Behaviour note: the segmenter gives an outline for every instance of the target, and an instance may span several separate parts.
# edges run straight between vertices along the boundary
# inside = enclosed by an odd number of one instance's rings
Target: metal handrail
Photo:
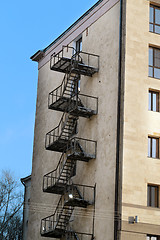
[[[45,179],[45,177],[57,180],[59,180],[60,176],[60,175],[62,172],[64,167],[67,160],[67,156],[65,159],[64,155],[65,153],[63,152],[58,163],[56,168],[52,171],[51,171],[48,173],[44,175],[43,180],[43,190],[45,186],[44,177]],[[55,173],[55,176],[49,176],[47,175],[53,174]],[[48,186],[48,179],[47,181],[47,188]]]
[[[75,51],[77,50],[73,47],[67,46],[62,46],[62,50],[61,50],[57,53],[53,53],[50,58],[50,69],[52,65],[52,58],[54,58],[54,65],[55,63],[55,59],[58,58],[58,61],[62,58],[64,57],[64,50],[65,48],[69,49],[73,49],[74,54],[71,56],[70,57],[71,61],[71,65],[73,65],[73,64],[77,57],[78,57],[78,61],[83,63],[83,57],[81,57],[81,54],[84,54],[88,56],[87,59],[88,59],[87,61],[87,65],[85,62],[85,65],[90,66],[89,64],[90,60],[90,57],[97,57],[98,59],[98,71],[99,69],[99,57],[100,59],[99,55],[95,54],[82,51]],[[60,56],[61,54],[61,58]]]
[[[51,134],[52,133],[53,131],[54,133],[56,129],[60,127],[62,123],[64,124],[62,128],[61,126],[61,130],[63,130],[64,127],[67,119],[68,119],[69,114],[67,114],[64,112],[62,116],[58,125],[53,129],[46,134],[46,135],[50,135],[49,134],[52,136],[56,136]],[[66,114],[67,117],[65,117]],[[62,120],[65,119],[65,121]]]
[[[49,93],[48,98],[48,107],[49,105],[49,97],[50,95],[55,96],[57,96],[58,97],[57,93],[56,95],[52,94],[60,89],[59,93],[60,91],[60,96],[59,97],[62,96],[62,92],[63,84],[65,86],[66,75],[67,75],[69,74],[65,74],[65,75],[62,82],[59,86]],[[63,90],[64,92],[64,89]],[[56,98],[56,100],[57,100],[57,99]],[[53,101],[52,100],[52,102],[53,102]]]
[[[83,54],[88,56],[87,59],[88,60],[86,65],[86,62],[85,64],[86,66],[90,66],[89,63],[90,62],[89,59],[90,56],[97,57],[98,59],[98,71],[99,69],[99,60],[100,56],[99,55],[86,52],[82,51],[78,51],[80,52],[76,52],[72,57],[73,62],[75,60],[76,60],[77,55],[78,57],[78,62],[80,57],[82,63],[83,61],[83,59],[80,54]]]
[[[70,193],[71,195],[72,193],[73,199],[76,194],[76,191],[80,197],[80,199],[86,200],[84,199],[87,197],[84,195],[90,191],[86,189],[92,189],[93,191],[93,197],[92,201],[91,198],[89,204],[94,204],[95,202],[95,191],[96,185],[93,186],[89,185],[77,184],[71,183],[73,184],[68,185],[66,189],[66,191]],[[70,200],[68,199],[70,198],[68,194],[65,194],[64,197],[64,201]]]
[[[64,46],[63,44],[62,49],[63,50],[61,50],[57,53],[55,53],[51,54],[50,61],[50,68],[51,70],[51,66],[52,58],[54,58],[54,65],[55,63],[55,58],[58,58],[58,60],[61,58],[59,57],[62,52],[62,59],[64,55],[64,50],[65,48],[70,49],[72,49],[74,53],[74,54],[77,53],[76,49],[74,47],[68,46]],[[72,56],[71,57],[72,59]]]
[[[65,232],[70,233],[74,235],[76,234],[83,235],[91,236],[91,240],[94,239],[93,236],[93,234],[89,233],[77,232],[78,231],[69,230]]]
[[[71,68],[70,73],[66,73],[61,84],[56,88],[49,93],[48,98],[48,108],[50,105],[50,96],[52,96],[52,101],[51,105],[54,101],[53,100],[54,95],[56,98],[56,102],[58,98],[63,96],[65,93],[65,92],[67,85],[69,79],[72,73],[72,69]],[[73,95],[73,94],[74,93],[70,94],[70,97],[74,96]],[[76,94],[75,92],[74,97]]]
[[[76,95],[74,95],[70,97],[69,103],[70,103],[73,101],[71,100],[75,98],[76,104],[76,108],[80,102],[81,103],[85,105],[83,106],[87,108],[90,106],[86,106],[82,99],[84,96],[87,100],[87,98],[90,99],[95,99],[96,101],[95,105],[95,109],[94,110],[91,106],[90,109],[97,111],[95,112],[98,113],[98,97],[88,95],[79,93]]]

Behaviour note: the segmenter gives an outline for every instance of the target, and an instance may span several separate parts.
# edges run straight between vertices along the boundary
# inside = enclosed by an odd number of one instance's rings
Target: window
[[[147,195],[147,206],[154,207],[159,207],[159,186],[153,185],[148,184]]]
[[[149,99],[148,110],[152,111],[159,112],[159,92],[158,91],[150,90],[149,91]]]
[[[76,51],[78,52],[82,51],[82,37],[76,41]]]
[[[152,77],[160,79],[160,49],[151,47],[149,47],[149,77]]]
[[[148,157],[157,158],[159,158],[159,138],[151,137],[149,135],[148,140]]]
[[[80,38],[76,41],[76,50],[77,52],[81,52],[82,50],[82,37]],[[78,82],[78,92],[80,92],[80,79]]]
[[[160,240],[160,236],[151,235],[147,235],[147,236],[146,240]]]
[[[150,18],[149,27],[149,31],[155,33],[160,34],[160,7],[152,5],[150,5]]]

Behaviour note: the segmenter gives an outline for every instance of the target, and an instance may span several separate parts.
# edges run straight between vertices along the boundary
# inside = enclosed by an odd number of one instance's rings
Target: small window
[[[159,186],[153,185],[148,184],[147,195],[147,206],[154,207],[159,207]]]
[[[149,77],[151,77],[160,79],[160,49],[151,47],[149,47]]]
[[[82,50],[82,37],[80,38],[76,41],[76,50],[77,52],[81,52]],[[80,79],[78,82],[78,92],[80,92]]]
[[[147,236],[146,240],[160,240],[160,236],[151,235],[147,235]]]
[[[157,91],[149,90],[149,97],[148,110],[151,111],[159,112],[159,92]]]
[[[151,137],[149,135],[148,140],[148,157],[155,158],[159,158],[159,138]]]
[[[76,41],[76,51],[78,52],[82,51],[82,37]]]
[[[155,33],[160,34],[160,7],[152,5],[150,5],[150,18],[149,27],[149,31]]]

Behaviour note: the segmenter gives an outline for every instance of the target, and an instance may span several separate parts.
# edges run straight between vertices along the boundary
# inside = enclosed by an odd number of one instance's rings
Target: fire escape
[[[95,211],[95,185],[91,186],[78,184],[73,184],[72,177],[76,175],[76,165],[77,161],[87,162],[92,159],[96,158],[97,145],[96,141],[77,137],[77,126],[79,117],[89,118],[98,113],[98,98],[92,96],[81,94],[79,91],[79,86],[81,75],[92,77],[99,69],[99,56],[81,51],[76,52],[72,47],[63,47],[59,53],[51,55],[50,64],[50,69],[56,71],[65,73],[63,80],[60,86],[49,93],[48,100],[48,108],[52,110],[63,112],[63,113],[58,126],[53,129],[46,134],[45,147],[48,150],[61,152],[61,156],[58,162],[56,169],[44,175],[43,180],[43,191],[49,193],[61,195],[60,199],[53,215],[47,217],[41,220],[41,236],[55,238],[65,238],[67,240],[91,240],[95,237],[93,233],[87,233],[75,232],[69,225],[70,220],[74,212],[74,208],[86,208],[90,205],[93,205]]]

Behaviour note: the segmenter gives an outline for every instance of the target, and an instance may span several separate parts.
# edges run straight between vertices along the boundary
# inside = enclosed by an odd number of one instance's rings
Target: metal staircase
[[[69,181],[74,174],[77,160],[82,161],[88,162],[90,160],[96,158],[96,145],[97,147],[96,141],[91,141],[91,140],[74,137],[69,140],[67,145],[66,150],[67,153],[63,152],[57,165],[56,169],[44,175],[43,180],[43,191],[45,192],[59,194],[64,194],[64,192]]]
[[[48,108],[54,110],[61,111],[63,112],[68,110],[69,102],[70,98],[76,95],[78,90],[78,81],[80,80],[80,76],[77,74],[72,73],[72,69],[70,72],[71,73],[66,73],[60,86],[59,86],[51,92],[49,93],[48,100]]]
[[[97,146],[97,142],[92,140],[76,137],[73,135],[77,134],[77,124],[79,117],[89,118],[98,113],[98,98],[80,93],[78,88],[81,76],[82,75],[91,76],[99,71],[99,56],[97,55],[75,50],[73,47],[63,47],[59,53],[51,55],[50,64],[50,69],[56,71],[66,73],[61,84],[48,95],[48,108],[57,111],[64,112],[57,127],[48,132],[45,139],[45,149],[58,152],[62,152],[62,154],[57,165],[56,169],[44,175],[43,180],[43,191],[49,193],[61,195],[60,199],[56,208],[54,214],[41,220],[41,237],[60,238],[66,238],[66,240],[94,240],[94,227],[92,229],[92,234],[73,231],[70,227],[69,223],[75,207],[86,208],[90,205],[94,205],[93,214],[93,226],[94,226],[95,202],[95,186],[90,186],[77,184],[73,184],[72,178],[76,173],[76,169],[77,161],[82,161],[87,162],[92,159],[96,158]]]
[[[92,75],[99,71],[99,56],[97,55],[81,51],[79,52],[78,50],[78,52],[72,47],[67,46],[63,46],[62,50],[56,54],[52,54],[51,56],[50,63],[50,69],[56,71],[65,73],[69,73],[71,69],[73,69],[72,71],[77,74],[88,76],[92,77]]]
[[[75,166],[76,168],[76,161],[72,160],[69,159],[65,153],[62,153],[61,157],[55,170],[52,171],[43,176],[43,191],[45,192],[57,194],[64,194],[67,185],[72,175],[73,177]]]
[[[69,222],[71,216],[75,207],[78,207],[85,208],[89,205],[94,204],[95,200],[95,187],[83,185],[79,185],[71,184],[66,191],[64,195],[62,195],[55,210],[54,214],[41,220],[41,236],[46,237],[56,238],[60,238],[66,234],[67,230],[67,226]],[[85,196],[87,196],[86,191],[88,194],[88,188],[91,190],[93,198],[91,203],[88,199],[85,199]],[[83,191],[83,195],[79,189],[80,187]]]
[[[65,233],[67,225],[71,216],[73,212],[74,207],[70,206],[64,206],[64,196],[61,196],[61,197],[55,210],[54,214],[48,217],[41,220],[41,236],[46,237],[57,238],[61,238]]]
[[[66,236],[65,240],[93,240],[94,238],[93,234],[89,234],[77,232],[75,232],[71,230],[67,232],[65,236]]]
[[[62,117],[57,127],[52,130],[46,134],[45,145],[46,149],[49,150],[60,152],[62,152],[67,149],[67,144],[69,140],[77,131],[77,122],[78,118],[67,113],[63,113]]]
[[[67,112],[75,116],[79,116],[89,118],[94,115],[98,114],[98,99],[97,97],[81,94],[79,93],[78,88],[78,83],[80,80],[80,76],[81,75],[72,73],[73,70],[71,69],[70,73],[66,73],[62,82],[61,85],[49,93],[48,100],[48,108],[54,110],[60,111],[63,112]]]
[[[75,160],[87,162],[92,159],[94,159],[96,158],[97,146],[97,142],[92,140],[82,138],[74,137],[68,142],[67,149],[68,158],[72,160]]]

